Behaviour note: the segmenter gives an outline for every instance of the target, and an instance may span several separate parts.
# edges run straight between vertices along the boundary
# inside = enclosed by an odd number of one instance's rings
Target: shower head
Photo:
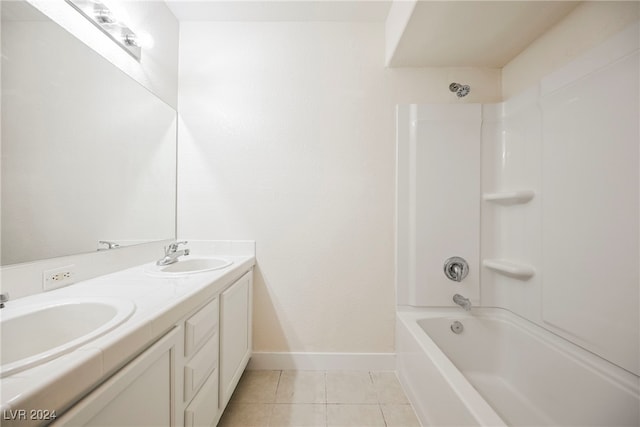
[[[464,97],[469,94],[470,90],[470,86],[468,85],[464,85],[457,83],[454,82],[449,85],[449,89],[450,91],[455,93],[457,97],[461,98]]]

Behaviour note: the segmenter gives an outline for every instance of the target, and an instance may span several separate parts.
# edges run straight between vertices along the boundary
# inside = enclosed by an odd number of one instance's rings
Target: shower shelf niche
[[[522,204],[529,202],[535,195],[534,191],[530,190],[519,190],[515,191],[502,192],[488,193],[483,193],[483,200],[501,204],[505,205],[509,205]]]
[[[534,268],[528,265],[503,259],[484,259],[482,265],[497,272],[507,276],[523,280],[526,280],[532,277],[535,273]]]

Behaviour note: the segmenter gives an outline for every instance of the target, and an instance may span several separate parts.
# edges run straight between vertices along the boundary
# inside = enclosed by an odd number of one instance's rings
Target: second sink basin
[[[189,258],[187,257],[169,265],[163,266],[152,265],[147,271],[149,274],[163,277],[170,276],[179,276],[216,270],[225,268],[232,264],[232,261],[224,258],[214,257],[205,257]]]
[[[131,316],[135,309],[135,305],[131,301],[108,298],[69,298],[53,302],[27,306],[12,307],[10,302],[0,313],[1,340],[0,361],[0,377],[5,377],[53,359],[61,355],[69,352],[115,328]]]

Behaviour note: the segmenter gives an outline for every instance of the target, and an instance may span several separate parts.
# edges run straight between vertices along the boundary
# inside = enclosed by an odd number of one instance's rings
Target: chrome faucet
[[[5,307],[5,303],[9,301],[9,293],[3,293],[1,294],[0,295],[0,309]]]
[[[179,251],[177,250],[179,245],[184,245],[188,243],[187,241],[181,241],[172,243],[164,248],[165,252],[165,256],[157,261],[156,264],[160,266],[168,265],[177,262],[180,256],[185,256],[189,255],[190,251],[188,248]]]
[[[465,311],[470,311],[471,307],[471,303],[469,299],[464,297],[463,296],[459,294],[455,294],[453,297],[453,302],[465,309]]]

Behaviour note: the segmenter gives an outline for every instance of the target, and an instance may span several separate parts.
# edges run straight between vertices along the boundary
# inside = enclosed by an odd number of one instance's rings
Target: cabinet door
[[[252,271],[242,277],[230,287],[222,293],[220,303],[220,408],[224,409],[230,398],[246,366],[251,355],[252,349],[251,325],[252,321]]]
[[[218,371],[214,370],[196,396],[185,410],[185,427],[207,427],[214,426],[218,420],[219,416],[218,406],[217,402],[219,393],[218,386]]]
[[[181,341],[181,328],[176,328],[127,365],[68,411],[53,424],[57,426],[139,426],[174,426],[176,417],[175,410],[175,375],[174,365],[178,347]]]

